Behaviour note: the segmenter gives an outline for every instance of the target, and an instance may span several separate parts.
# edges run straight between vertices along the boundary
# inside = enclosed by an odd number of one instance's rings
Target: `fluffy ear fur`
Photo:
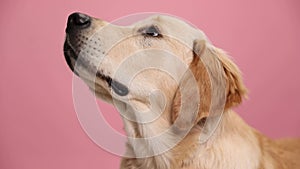
[[[243,98],[247,98],[247,90],[243,82],[240,70],[239,69],[235,63],[231,60],[229,58],[226,54],[225,52],[220,49],[215,49],[217,56],[218,59],[221,64],[225,74],[226,84],[226,95],[227,93],[225,108],[226,109],[239,105],[242,101]]]
[[[242,98],[246,96],[247,90],[244,85],[242,80],[240,71],[236,65],[232,62],[222,50],[216,48],[211,45],[207,44],[206,40],[194,40],[193,53],[194,57],[189,67],[194,76],[194,77],[197,82],[199,91],[200,99],[200,104],[197,117],[195,119],[191,119],[192,125],[197,124],[203,124],[210,113],[209,112],[213,101],[214,101],[213,97],[219,97],[212,93],[212,89],[211,77],[215,80],[217,84],[222,85],[227,85],[222,87],[220,94],[224,93],[224,98],[225,100],[223,106],[224,109],[228,109],[234,106],[238,105],[242,102]],[[179,115],[181,104],[186,104],[181,102],[181,94],[178,88],[173,101],[173,108],[171,118],[173,123]],[[192,100],[187,100],[187,102],[193,102],[193,98],[189,98]],[[225,82],[218,82],[218,79],[221,79]]]

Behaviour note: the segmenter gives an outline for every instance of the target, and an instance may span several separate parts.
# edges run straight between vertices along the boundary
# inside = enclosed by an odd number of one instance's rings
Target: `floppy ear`
[[[235,63],[227,56],[225,52],[220,49],[215,49],[217,56],[218,59],[221,64],[224,71],[226,82],[226,100],[225,109],[231,108],[231,107],[239,105],[242,101],[243,98],[247,98],[247,89],[244,84],[242,79],[241,72]]]
[[[176,92],[173,101],[171,119],[173,124],[177,118],[183,119],[177,125],[180,129],[185,129],[189,126],[205,121],[205,120],[209,113],[211,100],[211,85],[208,72],[204,63],[199,56],[205,55],[206,45],[204,41],[197,44],[197,48],[195,48],[195,43],[192,53],[193,59],[189,66],[189,70],[191,71],[193,77],[188,76],[184,76],[180,83],[180,85],[188,90],[196,88],[190,85],[195,85],[198,90],[198,94],[200,101],[193,97],[189,97],[186,99],[182,99],[182,94],[179,87]],[[188,114],[181,110],[184,104],[198,104],[197,114]],[[191,84],[189,80],[187,79],[194,78],[196,83]]]
[[[224,95],[224,105],[220,104],[221,108],[228,109],[241,103],[243,97],[246,97],[247,91],[244,85],[242,80],[240,71],[236,65],[229,59],[225,52],[220,49],[216,48],[209,44],[204,40],[195,40],[193,47],[193,59],[189,67],[193,74],[198,86],[200,99],[200,104],[198,113],[196,119],[193,119],[194,124],[198,123],[202,124],[206,119],[210,113],[212,104],[212,101],[219,102],[218,97],[222,99],[222,95]],[[174,98],[173,102],[172,121],[174,122],[178,116],[181,104],[181,100],[179,91],[177,91]],[[213,86],[212,80],[214,80],[214,84],[218,84]],[[215,92],[216,89],[220,91]],[[190,100],[191,102],[194,100]]]
[[[208,47],[204,40],[194,40],[194,51],[196,55],[193,57],[200,57],[202,62],[203,62],[210,73],[211,78],[223,76],[225,80],[226,90],[226,96],[225,109],[231,108],[231,107],[239,105],[244,97],[247,97],[247,90],[243,82],[240,70],[237,66],[229,57],[224,51],[215,47],[211,45]],[[221,85],[223,82],[217,82]],[[218,78],[221,79],[223,78]]]

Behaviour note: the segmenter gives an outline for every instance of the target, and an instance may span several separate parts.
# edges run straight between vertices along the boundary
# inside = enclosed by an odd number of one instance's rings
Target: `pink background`
[[[120,1],[113,0],[107,1],[96,0],[84,1],[74,0],[70,1],[54,0],[49,1],[33,0],[1,0],[0,5],[0,19],[1,23],[0,34],[0,133],[0,169],[80,169],[119,168],[120,158],[101,149],[90,140],[81,128],[75,113],[72,100],[72,75],[65,62],[62,50],[64,38],[64,31],[68,14],[75,11],[81,11],[100,18],[110,21],[126,15],[138,12],[161,12],[168,13],[182,17],[201,28],[215,45],[229,52],[244,73],[245,82],[250,90],[249,98],[238,110],[241,116],[250,124],[272,138],[295,136],[300,136],[300,105],[299,101],[300,91],[300,81],[299,77],[300,67],[300,1],[294,0],[262,0],[244,1],[236,0],[220,1],[212,0],[208,1],[190,0],[178,1],[156,0],[144,1],[140,0]],[[116,111],[109,106],[105,105],[104,111],[106,117],[113,127],[121,129],[122,125]]]

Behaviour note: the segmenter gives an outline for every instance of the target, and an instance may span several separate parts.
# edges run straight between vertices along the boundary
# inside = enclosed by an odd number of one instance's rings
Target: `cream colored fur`
[[[66,39],[76,54],[89,61],[86,65],[82,64],[75,68],[78,74],[96,94],[100,98],[113,104],[113,99],[122,107],[121,111],[129,113],[136,120],[142,118],[140,112],[155,107],[149,114],[157,115],[159,110],[164,110],[157,119],[149,123],[140,124],[124,118],[124,127],[128,136],[135,138],[141,138],[152,137],[168,129],[178,118],[181,105],[193,102],[195,98],[190,98],[185,102],[181,102],[182,93],[178,89],[178,83],[170,75],[158,70],[146,70],[136,75],[130,84],[128,94],[125,98],[112,93],[110,88],[104,80],[93,75],[97,70],[108,76],[113,76],[127,59],[134,55],[151,58],[150,62],[159,64],[171,70],[179,80],[183,73],[189,70],[194,76],[201,100],[195,119],[191,114],[180,113],[187,119],[179,126],[184,128],[188,126],[192,127],[186,136],[172,148],[167,151],[155,156],[142,158],[122,158],[120,169],[296,169],[300,168],[300,144],[299,140],[274,141],[264,136],[246,124],[231,108],[240,104],[247,93],[238,68],[223,51],[213,46],[203,32],[178,19],[167,16],[154,16],[130,26],[124,27],[113,25],[98,19],[93,18],[91,27],[75,35],[67,35]],[[211,91],[212,87],[211,78],[224,79],[224,93],[226,94],[226,101],[223,108],[224,112],[219,125],[211,137],[204,143],[200,143],[199,138],[203,128],[202,124],[211,113],[209,108],[214,97]],[[138,156],[148,152],[158,152],[172,144],[180,136],[171,133],[157,140],[145,140],[137,144],[129,138],[127,145],[127,154]],[[144,37],[139,30],[150,25],[156,25],[160,30],[163,36],[159,38]],[[162,50],[173,54],[185,67],[180,68],[174,61],[174,57],[154,57],[149,53],[142,51],[150,49]],[[148,94],[155,90],[164,91],[165,101],[159,99],[151,100]],[[125,74],[134,70],[140,62],[129,62],[127,66],[121,70]],[[121,82],[127,77],[121,76],[115,79]],[[196,86],[190,86],[186,83],[185,87],[186,91]],[[221,85],[223,82],[217,80]],[[188,82],[182,81],[183,84]]]

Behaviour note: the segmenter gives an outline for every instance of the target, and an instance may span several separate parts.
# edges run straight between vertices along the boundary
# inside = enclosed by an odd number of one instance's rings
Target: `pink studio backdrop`
[[[300,1],[294,0],[264,0],[242,1],[238,0],[218,1],[213,0],[207,1],[195,0],[175,1],[159,0],[143,1],[139,0],[123,1],[112,0],[108,1],[95,0],[85,1],[75,0],[71,1],[53,0],[49,1],[31,0],[1,0],[0,5],[1,16],[0,41],[0,78],[0,169],[80,169],[119,168],[120,158],[101,149],[89,139],[80,126],[74,110],[72,96],[72,75],[64,60],[62,49],[67,16],[74,11],[80,11],[110,21],[129,14],[140,12],[161,12],[176,15],[187,20],[201,28],[215,45],[228,51],[244,73],[244,79],[247,86],[250,90],[249,100],[245,101],[237,110],[242,117],[251,125],[272,138],[296,136],[300,136],[300,105],[299,101],[300,91],[300,45]],[[121,131],[122,125],[117,113],[111,106],[101,103],[103,112],[111,125]]]

